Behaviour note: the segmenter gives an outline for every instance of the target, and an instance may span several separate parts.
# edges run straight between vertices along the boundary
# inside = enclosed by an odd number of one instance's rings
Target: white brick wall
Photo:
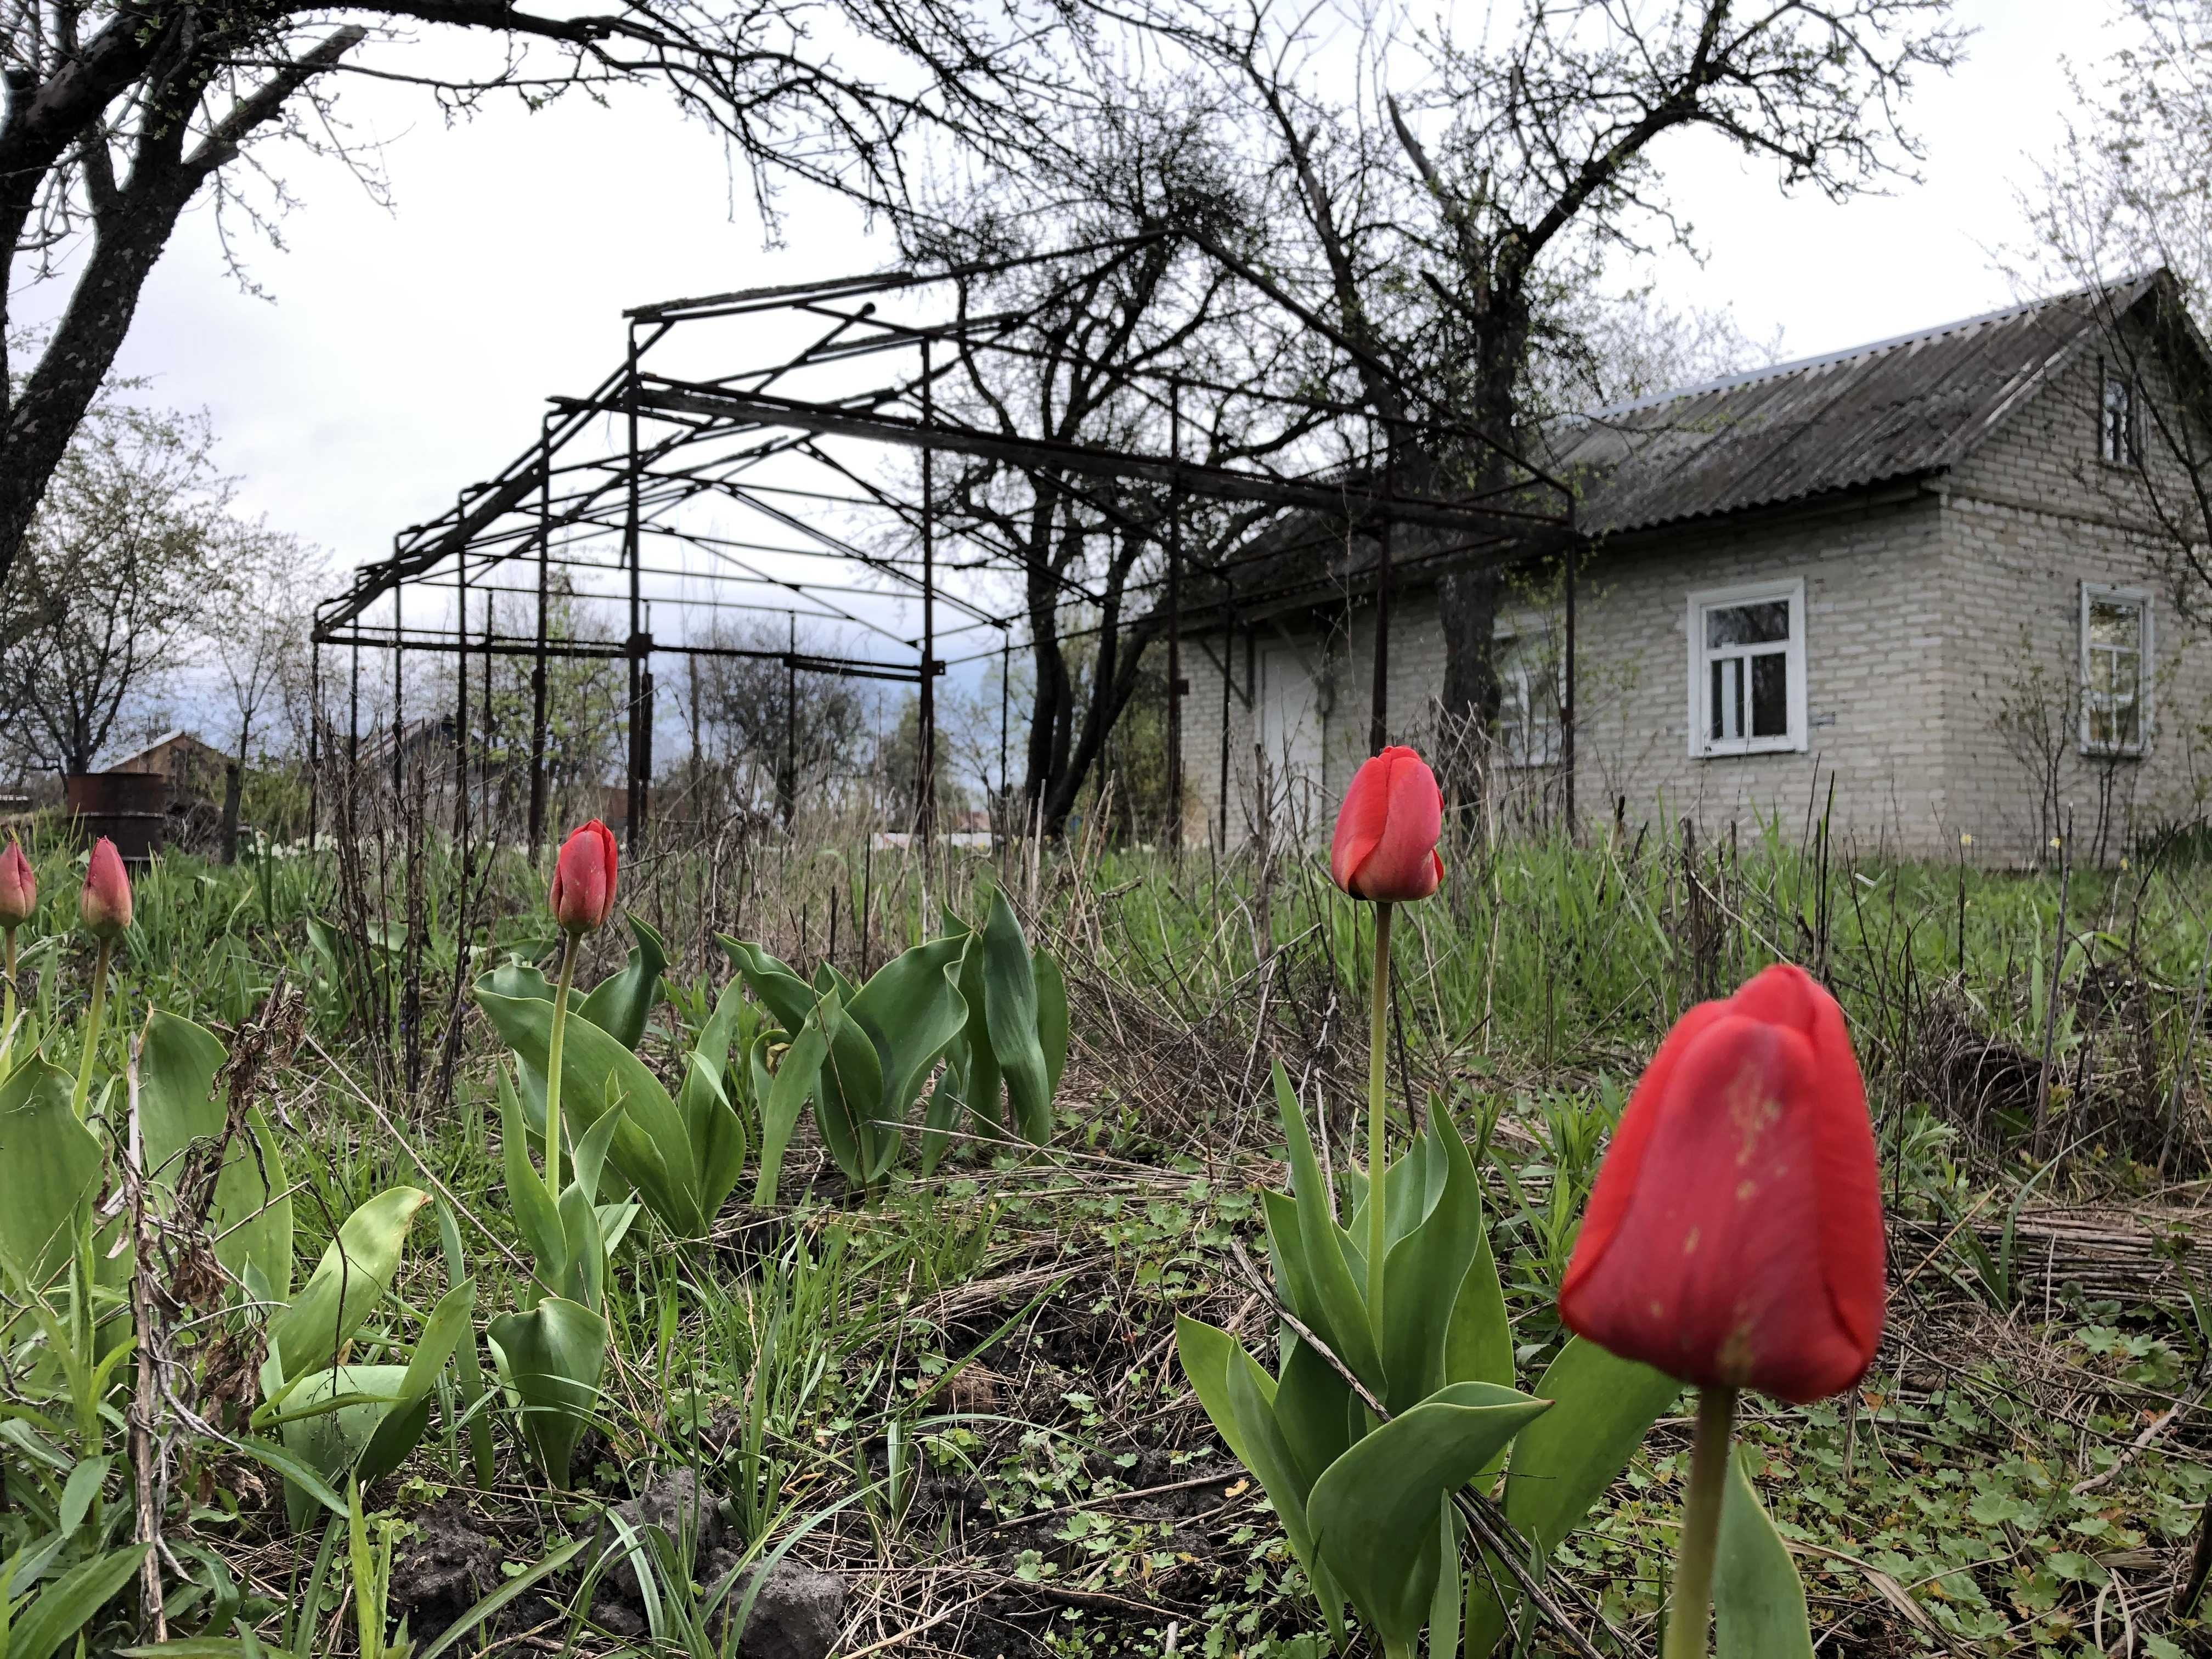
[[[2129,830],[2193,812],[2212,784],[2212,645],[2176,611],[2177,588],[2139,478],[2101,465],[2096,447],[2100,368],[2094,353],[2019,409],[1954,472],[1920,489],[1893,488],[1843,507],[1626,540],[1587,557],[1579,611],[1577,805],[1585,823],[1602,822],[1623,799],[1627,823],[1667,830],[1690,815],[1711,833],[1749,835],[1767,820],[1794,842],[1833,794],[1838,842],[1862,851],[1957,857],[1966,834],[1977,862],[2021,862],[2042,853],[2041,790],[1996,731],[1997,711],[2041,664],[2048,687],[2077,685],[2081,581],[2145,586],[2154,592],[2154,729],[2142,761],[2090,763],[2065,744],[2059,793],[2085,854],[2102,819],[2107,856],[2118,856]],[[1687,754],[1686,597],[1693,589],[1796,575],[1807,584],[1808,751],[1695,760]],[[1298,793],[1291,819],[1322,836],[1346,780],[1366,749],[1372,618],[1364,606],[1331,616],[1329,644],[1298,620],[1297,639],[1320,671],[1324,775]],[[1443,676],[1443,641],[1431,595],[1402,595],[1394,617],[1389,705],[1393,740],[1422,742]],[[1219,635],[1185,653],[1194,690],[1184,711],[1187,833],[1199,840],[1214,833],[1220,783],[1222,694]],[[1249,833],[1258,771],[1251,711],[1230,697],[1229,839]],[[1232,659],[1238,693],[1245,689],[1246,647],[1238,641]],[[2171,500],[2179,481],[2160,476]]]

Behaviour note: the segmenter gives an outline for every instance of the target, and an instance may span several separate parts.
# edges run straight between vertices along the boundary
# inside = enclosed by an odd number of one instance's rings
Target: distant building
[[[220,803],[223,797],[227,770],[234,757],[203,740],[196,732],[173,729],[135,753],[118,761],[106,769],[117,772],[161,775],[169,780],[174,799],[193,798]]]
[[[1671,834],[1686,816],[1719,833],[1776,820],[1793,844],[1833,798],[1833,832],[1863,850],[2020,860],[2042,857],[2070,813],[2079,848],[2116,856],[2135,830],[2203,812],[2212,781],[2212,641],[2182,617],[2191,592],[2172,510],[2198,497],[2156,432],[2205,433],[2199,401],[2212,374],[2170,280],[2161,273],[2100,292],[2065,295],[1589,413],[1547,432],[1546,465],[1575,489],[1581,542],[1574,675],[1574,791],[1580,819]],[[1334,803],[1366,750],[1373,643],[1372,553],[1347,550],[1341,538],[1300,592],[1188,628],[1182,761],[1194,837],[1212,832],[1222,806],[1232,842],[1260,824],[1325,836]],[[1546,564],[1499,612],[1493,650],[1502,696],[1488,762],[1512,811],[1555,814],[1563,795],[1564,614],[1555,565]],[[1432,558],[1402,574],[1394,592],[1388,708],[1394,741],[1431,741],[1445,660]]]

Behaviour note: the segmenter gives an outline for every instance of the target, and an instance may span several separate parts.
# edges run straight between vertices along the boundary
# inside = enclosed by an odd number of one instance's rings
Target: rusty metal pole
[[[787,611],[787,803],[785,817],[787,826],[795,820],[799,791],[799,768],[796,738],[796,681],[797,662],[795,611]]]
[[[1000,737],[999,748],[1000,779],[998,817],[1003,821],[1011,822],[1009,767],[1011,653],[1011,627],[1002,629],[1001,710]]]
[[[638,350],[636,325],[629,325],[624,398],[627,429],[627,497],[623,554],[629,569],[628,718],[628,748],[624,850],[634,854],[637,849],[644,793],[640,776],[641,699],[643,696],[643,664],[640,650],[641,629],[641,575],[639,466]]]
[[[358,773],[360,735],[359,729],[361,660],[358,618],[356,618],[351,648],[349,734],[347,757],[349,772]],[[356,775],[349,779],[349,788],[359,782]]]
[[[307,843],[310,852],[315,848],[319,823],[320,769],[319,733],[322,722],[321,641],[311,640],[310,720],[308,736],[308,767],[310,792]]]
[[[934,658],[934,533],[933,450],[925,447],[921,452],[922,495],[921,525],[922,562],[922,621],[918,714],[917,802],[915,825],[916,837],[926,843],[934,833],[935,736]],[[929,341],[925,337],[921,345],[922,418],[925,428],[934,421]]]
[[[396,802],[404,799],[404,663],[401,563],[398,543],[395,538],[392,588],[393,621],[392,670],[393,689],[392,779]]]
[[[1170,460],[1178,465],[1170,490],[1169,535],[1167,547],[1168,671],[1167,733],[1168,768],[1167,830],[1170,844],[1180,849],[1183,838],[1183,763],[1182,706],[1187,689],[1182,674],[1181,637],[1181,577],[1182,486],[1179,470],[1181,434],[1180,380],[1170,381]]]
[[[1226,611],[1228,623],[1222,638],[1222,688],[1218,765],[1218,787],[1217,806],[1218,848],[1224,855],[1227,851],[1228,804],[1230,777],[1231,700],[1237,617],[1232,597]]]
[[[1395,427],[1386,417],[1384,429],[1383,518],[1380,527],[1376,587],[1372,685],[1370,697],[1370,754],[1378,754],[1388,743],[1388,714],[1390,612],[1394,579],[1395,472],[1397,442]]]
[[[467,553],[465,547],[457,556],[456,684],[453,754],[455,791],[454,832],[457,842],[465,838],[469,820],[468,790],[468,735],[470,714],[468,678],[468,586],[466,572]]]
[[[1578,586],[1578,550],[1571,538],[1565,556],[1565,603],[1564,657],[1561,689],[1561,727],[1560,757],[1563,773],[1564,810],[1567,833],[1571,841],[1577,834],[1576,716]]]
[[[530,756],[531,770],[528,814],[528,846],[533,857],[542,845],[548,782],[546,751],[548,742],[548,657],[550,585],[551,417],[549,414],[541,420],[540,458],[541,483],[538,510],[536,621],[532,679],[532,715]]]

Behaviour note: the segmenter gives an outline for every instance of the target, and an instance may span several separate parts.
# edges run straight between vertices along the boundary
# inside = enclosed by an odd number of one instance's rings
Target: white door
[[[1261,775],[1272,834],[1306,838],[1327,816],[1322,809],[1324,721],[1313,661],[1297,644],[1277,639],[1261,643],[1259,655]]]

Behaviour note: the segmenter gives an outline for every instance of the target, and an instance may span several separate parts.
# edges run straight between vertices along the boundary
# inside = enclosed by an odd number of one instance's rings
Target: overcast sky
[[[505,104],[450,128],[421,93],[370,82],[349,88],[346,106],[363,133],[383,140],[393,206],[380,208],[334,165],[301,161],[289,175],[304,205],[284,222],[285,248],[246,245],[259,298],[225,274],[210,212],[192,212],[154,273],[120,366],[152,380],[160,401],[210,410],[226,470],[241,476],[247,505],[323,547],[340,569],[387,551],[394,529],[440,511],[459,487],[493,471],[533,436],[546,393],[587,389],[622,349],[621,308],[653,299],[875,268],[890,256],[844,206],[793,198],[781,247],[764,249],[760,222],[712,135],[647,91],[620,94],[609,108],[572,99],[537,114]],[[1837,208],[1814,195],[1783,198],[1771,166],[1743,162],[1712,139],[1677,139],[1664,154],[1674,199],[1696,227],[1705,262],[1664,258],[1660,293],[1672,304],[1731,307],[1746,334],[1763,341],[1778,326],[1793,357],[1886,336],[2005,304],[2011,291],[1991,251],[2020,234],[2014,194],[2056,142],[2069,98],[2059,54],[2089,64],[2110,48],[2105,0],[1961,0],[1959,16],[1981,30],[1957,75],[1926,78],[1907,117],[1925,138],[1924,183]],[[58,295],[22,295],[34,318]]]

